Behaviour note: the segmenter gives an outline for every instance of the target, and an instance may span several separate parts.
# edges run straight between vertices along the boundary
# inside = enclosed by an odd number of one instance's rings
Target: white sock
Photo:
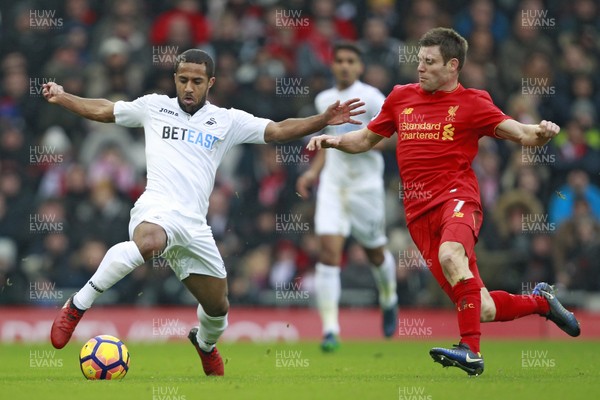
[[[379,266],[371,268],[379,293],[379,301],[380,307],[386,309],[396,305],[398,300],[396,290],[396,267],[394,257],[387,248],[384,252],[384,262]]]
[[[331,266],[320,263],[316,263],[315,286],[317,306],[322,321],[323,333],[331,333],[338,335],[340,332],[338,317],[339,309],[339,303],[341,292],[340,268],[336,266]]]
[[[73,303],[78,309],[85,310],[91,307],[96,298],[100,296],[103,292],[111,287],[136,268],[145,262],[136,244],[132,241],[117,243],[107,251],[97,270],[88,282],[73,298]]]
[[[200,324],[197,335],[198,346],[205,352],[211,352],[216,343],[223,333],[228,325],[227,314],[222,316],[213,317],[206,314],[201,305],[199,304],[197,309],[197,313]]]

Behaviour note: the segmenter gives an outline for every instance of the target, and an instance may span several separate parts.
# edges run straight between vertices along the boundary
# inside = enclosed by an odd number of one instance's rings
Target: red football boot
[[[52,344],[56,349],[61,349],[68,343],[77,325],[81,319],[85,311],[86,310],[80,310],[74,306],[72,299],[74,296],[73,294],[66,302],[59,312],[54,321],[52,326],[50,335]]]
[[[196,349],[197,352],[201,359],[204,372],[208,376],[224,376],[224,366],[222,358],[216,347],[215,346],[211,352],[206,352],[200,348],[198,344],[197,337],[198,328],[192,328],[187,336]]]

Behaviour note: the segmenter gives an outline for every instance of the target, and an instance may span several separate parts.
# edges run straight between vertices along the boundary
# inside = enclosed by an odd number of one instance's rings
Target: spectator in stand
[[[341,37],[336,31],[334,21],[328,18],[320,18],[310,22],[312,27],[300,46],[296,58],[298,60],[297,71],[299,76],[309,76],[316,72],[328,71],[328,67],[332,61],[332,44]]]
[[[467,8],[466,8],[455,17],[454,27],[462,36],[467,37],[471,36],[475,31],[483,31],[490,32],[495,42],[503,42],[508,35],[510,27],[509,21],[502,11],[496,8],[492,0],[472,0]]]
[[[574,199],[573,214],[558,227],[553,242],[553,258],[555,263],[557,283],[562,286],[567,288],[589,290],[598,290],[599,278],[597,269],[600,246],[598,239],[600,231],[600,223],[597,216],[593,213],[588,202],[585,198],[579,196]]]
[[[110,180],[99,180],[92,185],[89,198],[85,202],[79,203],[75,211],[79,225],[73,227],[74,237],[78,239],[75,245],[79,245],[79,241],[91,232],[109,246],[127,240],[127,230],[129,219],[129,212],[132,205],[118,196],[116,188]]]
[[[590,182],[589,176],[584,170],[575,169],[568,172],[566,184],[558,188],[556,192],[551,196],[548,208],[549,212],[549,222],[560,226],[564,221],[573,216],[575,211],[576,199],[580,197],[584,198],[588,203],[595,218],[600,220],[600,188]]]
[[[82,25],[87,27],[91,26],[96,22],[97,16],[94,10],[91,8],[89,0],[65,0],[65,19],[64,24],[66,28],[76,25]]]
[[[549,37],[544,35],[539,26],[524,24],[520,13],[515,13],[513,17],[513,21],[511,34],[505,41],[500,44],[498,59],[498,68],[502,85],[510,93],[521,91],[522,86],[523,70],[514,66],[525,66],[527,58],[534,52],[545,54],[556,54],[555,47]],[[524,9],[522,3],[518,9]],[[530,0],[524,0],[523,3],[525,3]]]
[[[139,60],[143,57],[148,57],[151,52],[149,48],[149,40],[147,33],[150,25],[143,8],[143,0],[112,0],[107,7],[105,13],[93,27],[92,42],[91,47],[94,53],[97,53],[102,43],[107,39],[111,37],[116,37],[124,41],[128,45],[130,56],[134,59]]]
[[[86,75],[87,79],[85,96],[93,98],[134,98],[142,94],[144,74],[144,68],[130,57],[130,50],[128,44],[120,38],[112,37],[107,39],[101,44],[99,52],[100,56],[100,60],[92,64],[87,68]]]
[[[588,144],[583,127],[577,120],[573,119],[568,122],[562,140],[553,144],[556,146],[555,150],[557,157],[556,162],[552,165],[554,172],[555,178],[565,177],[568,172],[574,169],[581,169],[587,172],[590,176],[595,174],[600,168],[600,156],[597,150],[595,150]]]
[[[574,42],[578,43],[584,48],[584,52],[590,54],[598,54],[600,51],[600,44],[598,40],[600,33],[600,8],[596,0],[575,0],[568,4],[572,6],[571,12],[564,13],[562,18],[559,21],[559,42]]]
[[[365,66],[376,64],[383,66],[392,76],[392,80],[396,82],[399,72],[399,59],[400,47],[402,43],[398,40],[390,36],[388,27],[383,19],[374,17],[368,19],[365,23],[363,29],[364,32],[362,40],[358,41],[358,45],[362,52]]]
[[[169,40],[178,26],[184,24],[190,29],[191,35],[191,44],[176,43],[181,46],[180,51],[188,47],[197,47],[205,45],[210,41],[210,28],[209,23],[200,9],[199,0],[175,0],[173,8],[166,11],[157,16],[151,28],[150,35],[150,40],[153,45],[161,45],[176,44]]]

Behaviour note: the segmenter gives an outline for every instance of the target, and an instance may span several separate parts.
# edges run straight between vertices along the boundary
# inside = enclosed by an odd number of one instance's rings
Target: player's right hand
[[[43,84],[42,94],[47,101],[51,103],[57,103],[59,95],[64,94],[64,90],[62,86],[57,84],[54,82],[49,82]]]
[[[322,149],[327,148],[337,148],[340,142],[340,136],[322,135],[312,137],[306,147],[308,150],[313,151]]]
[[[310,169],[305,172],[297,179],[296,186],[296,190],[299,195],[304,199],[310,198],[310,190],[314,185],[318,177],[318,173]]]

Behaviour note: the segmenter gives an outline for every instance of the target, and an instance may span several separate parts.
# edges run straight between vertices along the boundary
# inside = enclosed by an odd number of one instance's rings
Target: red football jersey
[[[471,165],[478,151],[478,140],[485,135],[495,137],[495,129],[498,124],[510,118],[494,105],[488,93],[482,90],[466,89],[461,85],[451,92],[427,92],[420,88],[419,84],[396,85],[386,99],[379,113],[368,125],[368,130],[388,138],[397,131],[397,161],[402,182],[399,195],[403,200],[406,212],[407,223],[434,207],[450,199],[480,202],[479,188],[476,177]]]

